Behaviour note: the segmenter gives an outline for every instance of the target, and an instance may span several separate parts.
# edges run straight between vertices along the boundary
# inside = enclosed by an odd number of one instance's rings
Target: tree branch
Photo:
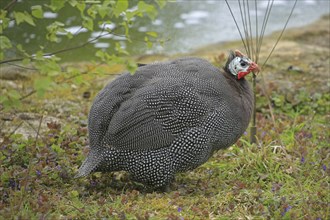
[[[4,8],[5,11],[9,11],[12,6],[17,3],[18,0],[13,0],[7,4]]]
[[[105,34],[101,34],[94,38],[80,45],[72,47],[59,50],[54,52],[48,53],[43,54],[43,56],[50,56],[58,54],[72,50],[78,49],[84,47],[90,43],[97,40],[102,37],[113,33],[111,32],[109,32]],[[21,61],[25,59],[26,58],[15,58],[13,59],[12,59],[0,61],[0,65],[3,64],[12,62]],[[32,56],[30,58],[32,60],[35,58]]]

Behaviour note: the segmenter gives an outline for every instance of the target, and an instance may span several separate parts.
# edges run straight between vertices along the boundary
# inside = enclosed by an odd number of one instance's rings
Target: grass
[[[1,145],[0,160],[1,177],[0,186],[0,218],[29,219],[198,219],[325,219],[329,216],[329,128],[326,122],[329,118],[329,96],[325,94],[317,95],[317,106],[313,97],[297,94],[299,100],[295,110],[287,100],[278,101],[284,94],[275,89],[271,98],[274,108],[275,125],[272,121],[269,113],[262,103],[263,97],[259,97],[260,106],[258,116],[258,144],[251,144],[247,141],[249,134],[245,134],[235,145],[226,150],[217,152],[207,163],[193,171],[178,175],[170,193],[148,192],[141,185],[131,182],[125,173],[107,174],[96,173],[86,178],[78,179],[72,178],[86,155],[88,142],[87,136],[86,119],[91,99],[84,99],[81,95],[85,89],[94,94],[102,87],[92,88],[83,87],[71,92],[72,97],[76,97],[76,103],[57,99],[55,94],[51,106],[47,101],[50,97],[42,99],[31,99],[31,112],[45,117],[37,120],[43,125],[46,115],[57,116],[60,122],[48,122],[46,128],[38,130],[39,126],[35,126],[37,135],[26,138],[19,134],[6,134]],[[45,103],[49,104],[48,113],[43,115]],[[14,119],[13,124],[19,124],[25,120]],[[66,111],[61,110],[61,106],[69,107]],[[23,113],[30,109],[22,109]]]

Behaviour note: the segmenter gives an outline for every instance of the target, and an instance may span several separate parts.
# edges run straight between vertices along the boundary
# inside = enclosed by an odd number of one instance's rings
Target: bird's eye
[[[247,63],[245,62],[240,62],[240,64],[242,67],[246,67],[247,65]]]

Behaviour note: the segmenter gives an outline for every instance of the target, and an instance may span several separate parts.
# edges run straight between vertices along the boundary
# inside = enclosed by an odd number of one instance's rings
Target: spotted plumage
[[[96,97],[90,111],[88,125],[91,151],[79,170],[77,177],[84,176],[96,171],[118,171],[123,170],[129,172],[134,180],[141,182],[154,187],[162,187],[168,185],[174,177],[175,173],[191,170],[206,162],[212,155],[214,151],[228,147],[237,141],[246,129],[249,123],[253,102],[253,96],[247,81],[243,78],[238,80],[228,69],[229,62],[242,55],[232,52],[223,71],[215,67],[207,61],[199,58],[183,58],[171,61],[146,65],[139,67],[135,74],[125,73],[107,85]]]

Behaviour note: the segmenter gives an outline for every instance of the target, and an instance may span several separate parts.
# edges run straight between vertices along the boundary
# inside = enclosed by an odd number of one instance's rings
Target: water
[[[224,0],[178,0],[175,2],[170,2],[159,12],[159,16],[155,21],[151,22],[147,19],[143,19],[138,21],[131,31],[131,36],[132,43],[129,43],[125,37],[118,35],[106,35],[82,48],[64,53],[59,55],[64,61],[72,61],[91,60],[95,59],[95,52],[99,49],[104,50],[111,54],[116,42],[120,43],[121,47],[126,49],[133,55],[143,54],[164,53],[168,54],[188,52],[205,45],[222,42],[240,39],[237,29]],[[44,18],[34,27],[27,25],[20,25],[15,28],[9,28],[5,33],[14,43],[21,44],[26,48],[27,52],[32,53],[39,50],[41,45],[44,45],[44,53],[51,52],[66,48],[72,47],[91,40],[100,35],[101,28],[115,28],[114,24],[101,23],[96,27],[94,32],[90,33],[86,29],[79,26],[81,17],[78,12],[73,12],[71,7],[61,9],[60,14],[45,10],[44,14]],[[298,27],[311,23],[316,20],[321,16],[329,13],[330,4],[330,0],[298,0],[298,3],[289,23],[288,27]],[[275,0],[266,30],[266,34],[282,29],[290,12],[294,0]],[[68,40],[64,33],[59,31],[56,35],[60,38],[60,43],[49,43],[45,38],[45,27],[56,20],[65,24],[65,30],[74,35],[74,40]],[[156,44],[148,50],[143,41],[143,33],[148,31],[157,31],[162,39],[168,39],[163,46]],[[258,9],[259,21],[261,24],[267,5],[267,1],[258,0]],[[34,1],[20,1],[16,8],[23,11],[30,7]],[[240,19],[239,9],[237,1],[229,0],[236,17]],[[6,54],[8,58],[18,56],[14,50]],[[252,18],[255,12],[251,9]],[[13,21],[10,26],[15,27]]]
[[[150,25],[150,29],[155,29],[171,39],[164,47],[158,47],[146,52],[151,53],[155,51],[162,53],[167,53],[188,52],[192,50],[209,44],[240,39],[239,33],[232,18],[227,6],[224,0],[189,1],[185,0],[180,0],[175,3],[168,3],[167,8],[161,12],[156,24]],[[299,27],[313,22],[325,14],[330,13],[330,0],[298,0],[296,7],[287,27]],[[289,15],[294,2],[293,0],[275,0],[267,26],[266,34],[282,29]],[[259,29],[267,7],[268,1],[259,1],[258,2]],[[240,18],[239,8],[237,1],[229,0],[231,6],[236,18]],[[251,8],[251,17],[255,18],[255,11],[252,10],[253,4]]]

